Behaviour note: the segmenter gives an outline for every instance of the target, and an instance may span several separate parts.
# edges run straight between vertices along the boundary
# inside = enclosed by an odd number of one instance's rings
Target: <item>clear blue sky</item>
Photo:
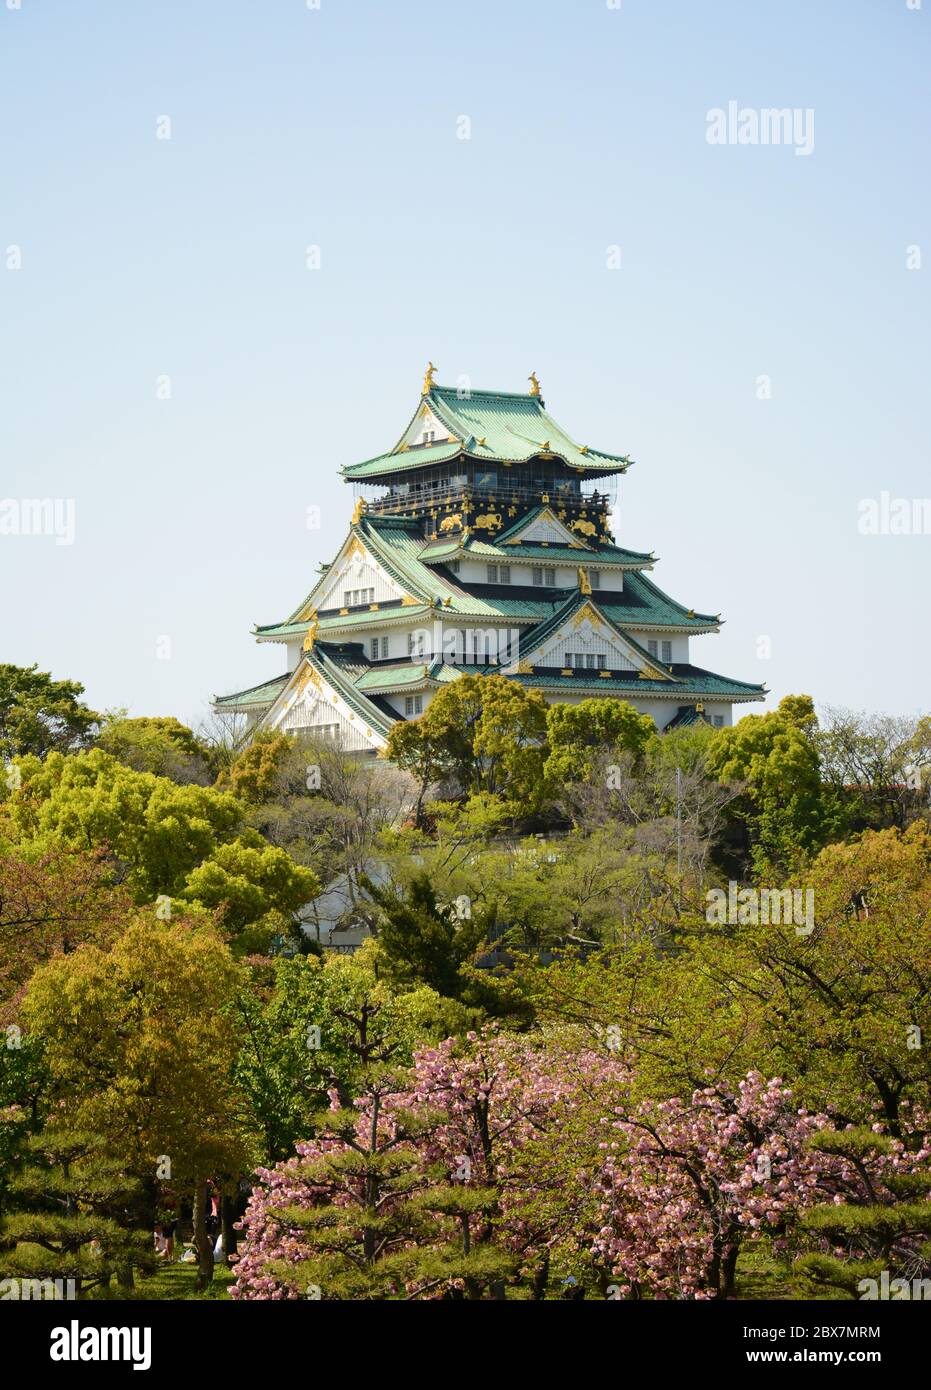
[[[284,669],[283,649],[252,644],[250,624],[283,619],[343,538],[353,502],[337,468],[390,448],[414,408],[428,357],[444,383],[466,373],[476,386],[520,391],[536,369],[550,410],[579,439],[637,460],[621,487],[617,539],[661,556],[654,578],[675,597],[727,619],[722,634],[695,642],[694,658],[715,670],[828,702],[909,714],[930,706],[931,651],[926,626],[931,535],[860,535],[861,498],[930,496],[928,375],[931,184],[928,175],[931,0],[915,12],[902,0],[621,0],[513,0],[464,3],[274,0],[22,0],[18,11],[0,0],[0,497],[75,498],[75,544],[34,536],[0,536],[0,658],[82,680],[92,705],[198,720],[211,693],[244,687]],[[733,100],[742,106],[814,109],[814,150],[707,144],[706,113]],[[321,269],[306,269],[305,247],[321,246]],[[911,245],[922,246],[924,269],[905,268]],[[307,530],[306,507],[321,507],[323,528]],[[22,269],[7,270],[7,247],[21,247]],[[756,399],[759,376],[771,377],[772,400]],[[608,247],[621,247],[621,270],[606,268]],[[155,138],[160,116],[171,118],[171,140]],[[171,400],[155,396],[161,375],[171,377]],[[471,140],[456,138],[460,116],[471,119]]]

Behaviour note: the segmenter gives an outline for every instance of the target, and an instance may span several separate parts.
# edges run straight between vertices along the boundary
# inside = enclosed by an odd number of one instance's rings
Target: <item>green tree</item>
[[[212,1177],[236,1178],[256,1157],[250,1110],[233,1076],[239,1041],[233,1006],[243,978],[227,947],[211,929],[181,921],[163,922],[138,917],[107,951],[88,944],[48,962],[34,974],[21,1009],[26,1028],[44,1046],[52,1093],[64,1124],[99,1137],[101,1155],[141,1181],[149,1198],[148,1226],[150,1230],[161,1181],[188,1185],[202,1217],[198,1243],[201,1285],[212,1276],[212,1245],[206,1240],[202,1218],[207,1182]]]
[[[464,794],[489,794],[502,798],[516,815],[526,815],[538,809],[543,797],[543,768],[546,755],[546,704],[541,692],[527,689],[503,676],[463,676],[440,690],[417,722],[423,729],[419,737],[397,735],[398,742],[388,748],[389,758],[394,746],[405,767],[422,783],[441,778],[453,780]]]
[[[413,776],[416,786],[415,825],[422,829],[425,824],[425,800],[430,788],[441,782],[451,768],[446,735],[441,731],[442,721],[428,723],[422,718],[395,723],[389,733],[386,756],[394,765]]]
[[[192,782],[207,785],[211,780],[211,752],[196,737],[191,730],[173,717],[150,717],[128,718],[123,712],[108,715],[101,727],[96,746],[137,771],[154,773],[180,783]]]
[[[288,916],[320,893],[322,885],[314,871],[297,865],[285,851],[261,842],[251,843],[243,837],[229,843],[218,845],[211,855],[188,873],[180,897],[206,907],[220,909],[223,927],[235,936],[242,936],[248,926],[253,926],[250,943],[254,948],[263,945],[262,928],[270,935],[287,926]]]
[[[250,804],[261,804],[280,797],[287,792],[305,788],[307,755],[300,750],[292,737],[273,731],[260,730],[246,747],[235,756],[228,770],[221,773],[217,781],[218,788],[227,789],[235,796]]]
[[[151,1232],[133,1221],[133,1209],[138,1219],[140,1182],[126,1174],[120,1163],[103,1153],[100,1139],[91,1133],[77,1131],[59,1123],[50,1125],[26,1142],[30,1158],[10,1181],[10,1198],[19,1208],[0,1219],[0,1247],[10,1247],[0,1258],[0,1277],[36,1282],[63,1298],[68,1297],[67,1286],[58,1290],[54,1281],[72,1281],[77,1296],[94,1289],[107,1291],[114,1274],[123,1290],[132,1289],[135,1271],[149,1272],[154,1266]]]
[[[313,1117],[326,1103],[328,1092],[335,1090],[346,1106],[363,1080],[357,1044],[362,1023],[366,1045],[380,1049],[387,1047],[401,1066],[409,1066],[417,1043],[440,1040],[464,1025],[463,1011],[424,986],[403,993],[393,989],[379,969],[373,942],[352,955],[304,956],[291,959],[279,958],[265,969],[256,969],[235,1000],[235,1015],[241,1039],[235,1074],[264,1130],[266,1154],[275,1159],[289,1157],[296,1142],[311,1133]]]
[[[655,722],[625,701],[613,698],[590,698],[573,705],[558,703],[549,706],[547,713],[548,756],[544,768],[547,782],[557,795],[570,783],[589,779],[605,753],[624,752],[639,757],[656,734]]]
[[[427,874],[419,874],[401,892],[390,886],[380,887],[367,878],[363,884],[380,911],[377,928],[378,943],[384,956],[388,976],[397,986],[410,988],[423,983],[448,998],[460,999],[466,983],[459,968],[473,956],[486,937],[487,928],[481,917],[464,914],[455,903],[441,903]]]
[[[733,803],[732,811],[747,825],[755,868],[758,874],[777,872],[797,865],[829,839],[838,814],[836,806],[825,796],[821,781],[821,763],[813,732],[813,710],[809,696],[787,696],[774,713],[746,716],[733,727],[719,730],[707,752],[708,773],[722,782],[743,784],[744,795]]]
[[[869,1280],[877,1286],[873,1296],[878,1298],[881,1279],[905,1281],[908,1299],[912,1297],[911,1281],[931,1276],[931,1175],[926,1171],[902,1169],[895,1171],[889,1161],[897,1149],[892,1140],[865,1127],[816,1133],[808,1146],[841,1161],[838,1200],[814,1206],[802,1215],[801,1226],[822,1248],[799,1257],[795,1266],[810,1287],[834,1289],[858,1300],[866,1295]],[[903,1296],[897,1289],[891,1297]]]
[[[196,785],[180,786],[169,778],[134,770],[98,748],[70,757],[51,752],[45,760],[21,759],[22,786],[6,795],[4,823],[21,852],[32,856],[69,849],[106,849],[113,873],[139,905],[166,896],[221,910],[226,927],[236,935],[258,922],[253,947],[264,949],[269,936],[287,926],[290,913],[321,891],[314,872],[296,864],[284,850],[269,845],[246,821],[246,806],[231,794]]]
[[[43,757],[52,750],[71,751],[84,747],[94,737],[100,717],[80,700],[85,688],[75,681],[54,680],[49,673],[39,671],[36,665],[24,668],[9,664],[0,664],[0,757],[7,760],[24,755]]]

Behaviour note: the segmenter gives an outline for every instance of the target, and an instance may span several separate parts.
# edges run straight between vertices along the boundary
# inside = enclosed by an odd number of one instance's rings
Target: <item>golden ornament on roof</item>
[[[437,369],[431,361],[430,361],[425,372],[422,388],[422,395],[425,396],[431,392],[434,382],[434,376]]]
[[[579,591],[585,595],[592,595],[592,587],[586,570],[582,567],[578,567],[578,572]]]
[[[535,372],[531,372],[528,378],[531,384],[529,395],[539,397],[541,393],[540,383],[539,382]]]
[[[312,610],[311,619],[303,644],[303,650],[306,652],[312,651],[319,627],[319,619],[316,610]]]
[[[364,502],[361,497],[356,500],[351,518],[351,525],[355,526],[359,524],[364,510]]]

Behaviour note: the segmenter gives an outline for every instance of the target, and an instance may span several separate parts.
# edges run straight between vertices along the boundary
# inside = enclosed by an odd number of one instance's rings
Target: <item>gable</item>
[[[617,671],[638,671],[653,680],[671,681],[672,677],[662,665],[653,662],[602,614],[593,603],[587,602],[557,625],[547,624],[540,643],[535,645],[533,631],[528,632],[521,646],[521,660],[535,666],[564,669],[579,664],[574,658],[585,656],[586,664]],[[595,658],[593,663],[587,662],[590,656]],[[511,668],[504,673],[510,674],[515,668]]]
[[[437,443],[446,443],[455,438],[450,429],[426,402],[419,409],[399,442],[398,448],[415,447]]]
[[[373,604],[402,600],[407,596],[406,590],[392,577],[353,531],[337,558],[329,568],[294,620],[309,618],[312,611],[339,609],[366,603]]]
[[[502,545],[531,544],[556,544],[577,549],[588,549],[581,535],[563,524],[549,507],[544,506],[522,526],[518,524],[508,532],[506,539],[499,538],[498,543]],[[596,529],[592,525],[592,534]]]
[[[262,722],[265,728],[333,741],[336,746],[351,752],[383,749],[386,741],[382,735],[365,722],[365,718],[350,708],[346,701],[308,660],[296,669],[293,677]]]

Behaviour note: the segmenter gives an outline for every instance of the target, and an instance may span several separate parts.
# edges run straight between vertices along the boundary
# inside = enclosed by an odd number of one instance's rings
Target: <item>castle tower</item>
[[[626,700],[664,729],[702,719],[717,726],[731,724],[733,704],[764,699],[765,687],[720,676],[691,663],[690,640],[720,630],[721,616],[698,613],[667,596],[648,578],[656,557],[616,546],[610,525],[616,482],[631,460],[576,443],[547,412],[535,373],[525,394],[458,389],[436,385],[430,363],[415,413],[391,451],[342,470],[357,496],[349,529],[336,555],[306,597],[284,621],[255,629],[256,640],[285,645],[288,668],[276,679],[214,701],[215,709],[247,714],[249,729],[271,728],[328,738],[348,752],[373,755],[384,748],[392,723],[420,715],[441,686],[465,673],[498,673],[543,691],[546,700],[573,702],[605,694]]]

